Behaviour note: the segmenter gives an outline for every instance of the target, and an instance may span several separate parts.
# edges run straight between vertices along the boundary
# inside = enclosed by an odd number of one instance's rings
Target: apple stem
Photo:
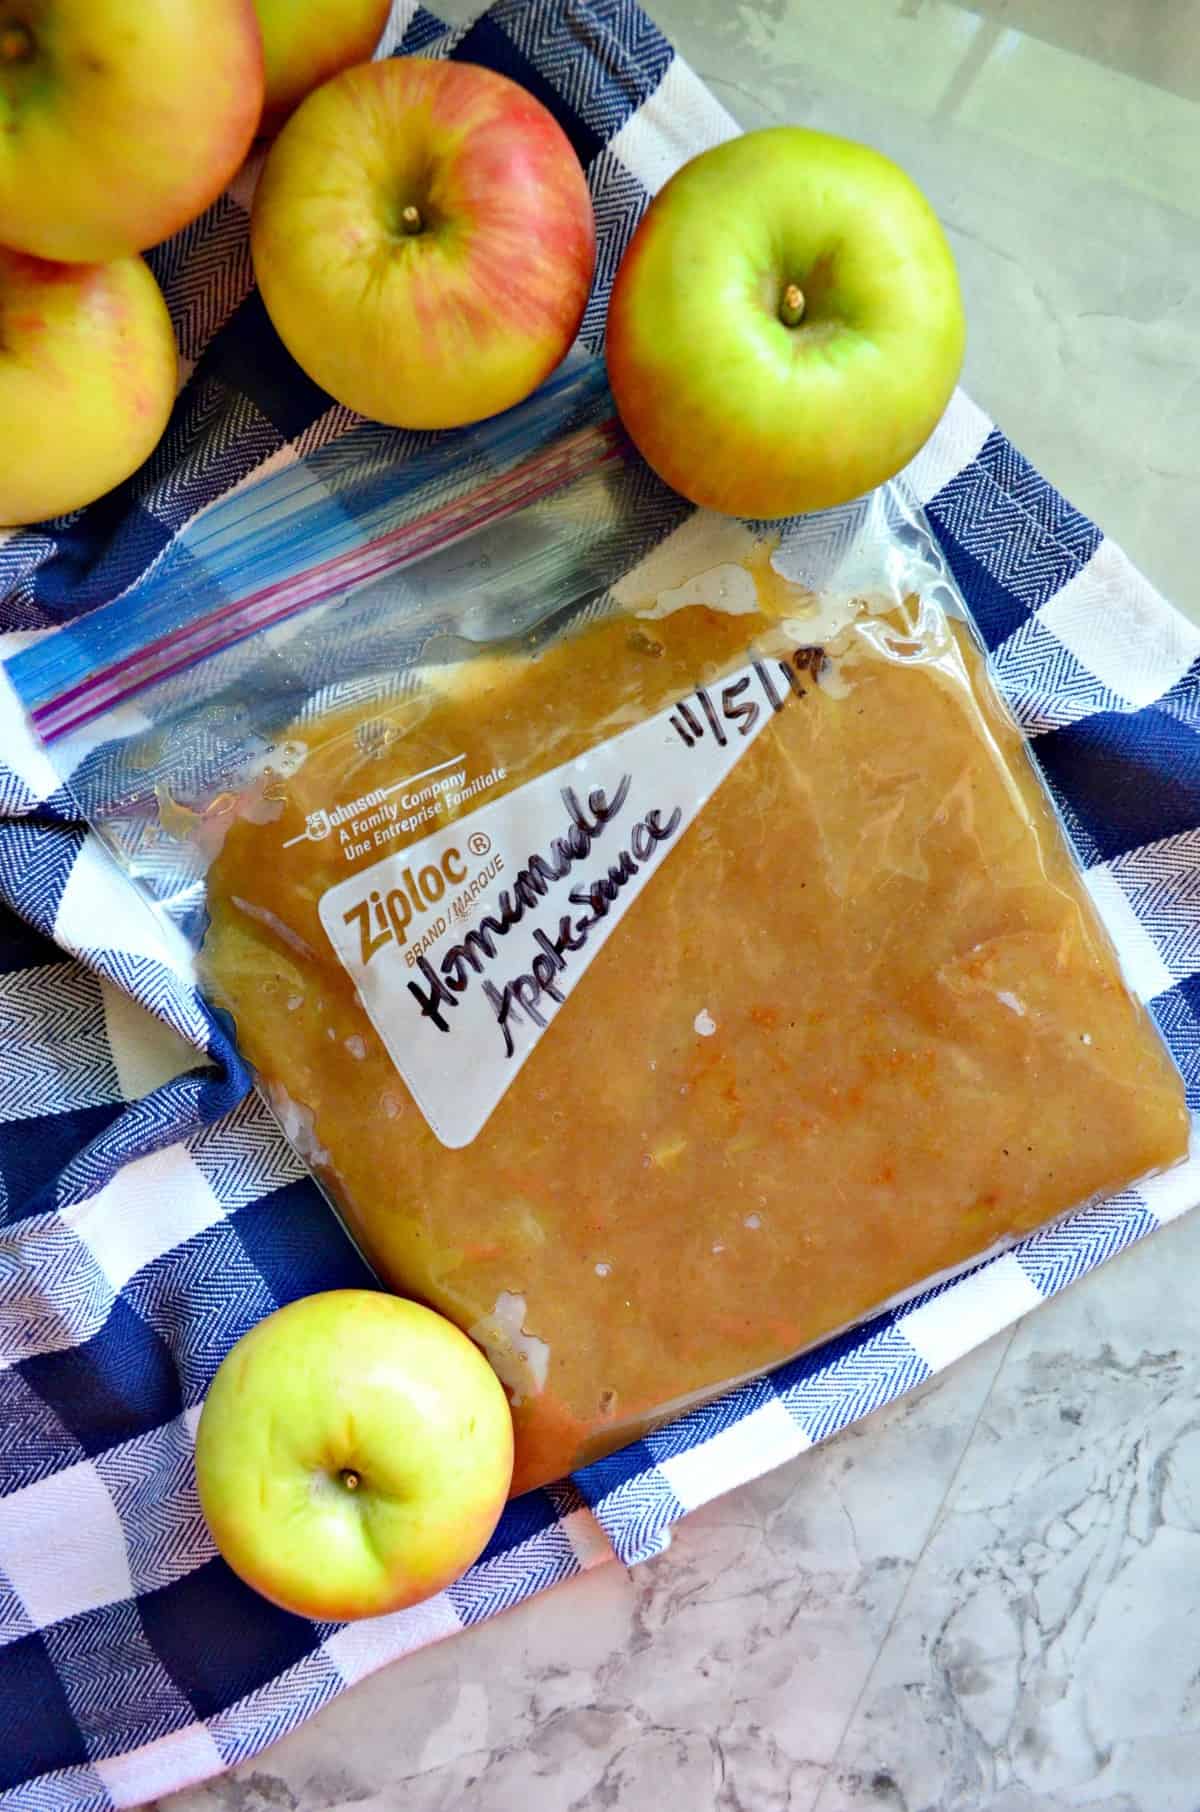
[[[804,316],[806,303],[803,292],[797,284],[789,283],[784,291],[779,310],[780,319],[785,326],[794,327],[800,324]]]
[[[348,1492],[355,1492],[359,1487],[361,1482],[360,1475],[354,1470],[350,1468],[344,1468],[340,1475],[341,1481]]]
[[[419,210],[414,204],[409,204],[402,209],[400,217],[402,231],[408,235],[414,235],[421,232],[424,224]]]
[[[0,31],[0,62],[13,62],[25,60],[32,54],[33,40],[27,28],[19,23]]]

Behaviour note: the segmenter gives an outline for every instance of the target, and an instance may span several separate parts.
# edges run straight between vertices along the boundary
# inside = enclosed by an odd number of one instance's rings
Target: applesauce
[[[234,823],[210,872],[203,976],[279,1114],[384,1281],[451,1316],[486,1348],[511,1396],[517,1439],[516,1492],[580,1466],[736,1380],[776,1364],[920,1283],[1183,1157],[1189,1132],[1181,1081],[1145,1010],[1131,995],[1018,733],[994,697],[968,630],[916,596],[889,608],[858,599],[819,643],[785,615],[769,568],[745,564],[754,591],[740,614],[685,601],[659,619],[612,614],[542,648],[430,669],[414,693],[296,725],[306,758],[275,790],[277,818]],[[707,793],[674,805],[672,764],[699,751],[721,768]],[[529,825],[517,858],[492,875],[504,825]],[[586,766],[608,749],[634,791]],[[531,916],[554,908],[535,955]],[[653,719],[659,754],[635,740]],[[486,1006],[486,1031],[456,1029]]]

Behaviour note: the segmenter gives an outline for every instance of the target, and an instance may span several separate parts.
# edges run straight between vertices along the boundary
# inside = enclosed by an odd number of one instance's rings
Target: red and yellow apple
[[[58,265],[0,248],[0,526],[22,525],[66,513],[94,500],[131,474],[150,454],[163,432],[175,398],[179,365],[168,310],[151,272],[139,256],[100,265]]]
[[[89,263],[123,256],[155,244],[193,219],[217,197],[242,162],[257,130],[263,99],[262,41],[252,0],[0,0],[0,242],[46,259]]]
[[[491,1536],[507,1498],[513,1466],[513,1425],[505,1392],[479,1349],[449,1321],[419,1304],[367,1290],[335,1290],[301,1299],[275,1312],[247,1333],[226,1356],[209,1389],[197,1430],[196,1469],[201,1506],[219,1551],[240,1578],[285,1609],[319,1620],[349,1620],[403,1609],[445,1588],[477,1558]]]
[[[665,480],[693,502],[725,513],[770,519],[837,505],[872,489],[906,464],[929,437],[953,392],[964,352],[964,317],[953,257],[933,209],[905,173],[873,148],[823,133],[787,126],[752,132],[700,155],[672,176],[644,216],[618,269],[608,316],[607,363],[618,410],[641,453]]]
[[[308,375],[344,405],[382,422],[408,428],[446,428],[490,416],[525,398],[558,365],[575,336],[586,303],[595,256],[594,219],[583,171],[565,134],[545,108],[522,87],[490,71],[464,63],[408,57],[375,62],[344,72],[304,100],[269,152],[255,200],[250,243],[264,303],[285,345]]]
[[[265,65],[265,103],[259,134],[267,137],[276,133],[300,101],[310,92],[338,72],[370,58],[379,41],[390,10],[391,0],[255,0],[262,30]]]

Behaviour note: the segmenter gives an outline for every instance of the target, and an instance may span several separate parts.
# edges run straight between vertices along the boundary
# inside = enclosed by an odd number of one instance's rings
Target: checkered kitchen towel
[[[255,1098],[221,1027],[197,1001],[156,920],[79,825],[5,695],[0,698],[0,891],[0,1366],[0,1807],[29,1812],[133,1805],[249,1756],[369,1670],[613,1554],[630,1561],[656,1551],[684,1511],[788,1458],[913,1385],[1192,1201],[1200,1192],[1197,1164],[1099,1207],[629,1449],[553,1492],[534,1493],[510,1507],[486,1555],[456,1587],[416,1610],[353,1627],[317,1626],[274,1609],[239,1583],[214,1553],[198,1513],[190,1454],[202,1393],[238,1335],[280,1303],[319,1288],[367,1281],[357,1258]],[[961,395],[911,475],[992,654],[995,675],[1030,734],[1137,991],[1149,1001],[1200,1106],[1200,633],[1171,612],[1096,528],[1070,508]],[[125,588],[204,505],[268,461],[288,462],[349,425],[284,354],[253,291],[245,230],[251,171],[201,220],[155,254],[189,371],[166,441],[141,475],[69,525],[0,539],[0,654]],[[534,91],[562,121],[589,172],[600,228],[599,277],[584,336],[599,345],[607,283],[647,196],[683,158],[735,128],[631,0],[503,0],[470,29],[446,38],[430,14],[399,6],[388,48],[436,50],[500,68]]]

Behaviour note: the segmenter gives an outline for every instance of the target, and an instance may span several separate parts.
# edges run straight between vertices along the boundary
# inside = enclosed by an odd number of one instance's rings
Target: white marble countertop
[[[364,1682],[295,1734],[231,1775],[169,1801],[169,1812],[691,1812],[1190,1812],[1200,1807],[1200,1315],[1200,1216],[1190,1216],[1115,1260],[907,1399],[681,1524],[669,1553],[631,1573],[613,1563]],[[650,0],[650,10],[744,125],[792,119],[874,141],[910,169],[949,224],[970,311],[967,388],[1046,474],[1113,535],[1174,602],[1200,620],[1196,524],[1200,462],[1200,0],[839,0]]]

